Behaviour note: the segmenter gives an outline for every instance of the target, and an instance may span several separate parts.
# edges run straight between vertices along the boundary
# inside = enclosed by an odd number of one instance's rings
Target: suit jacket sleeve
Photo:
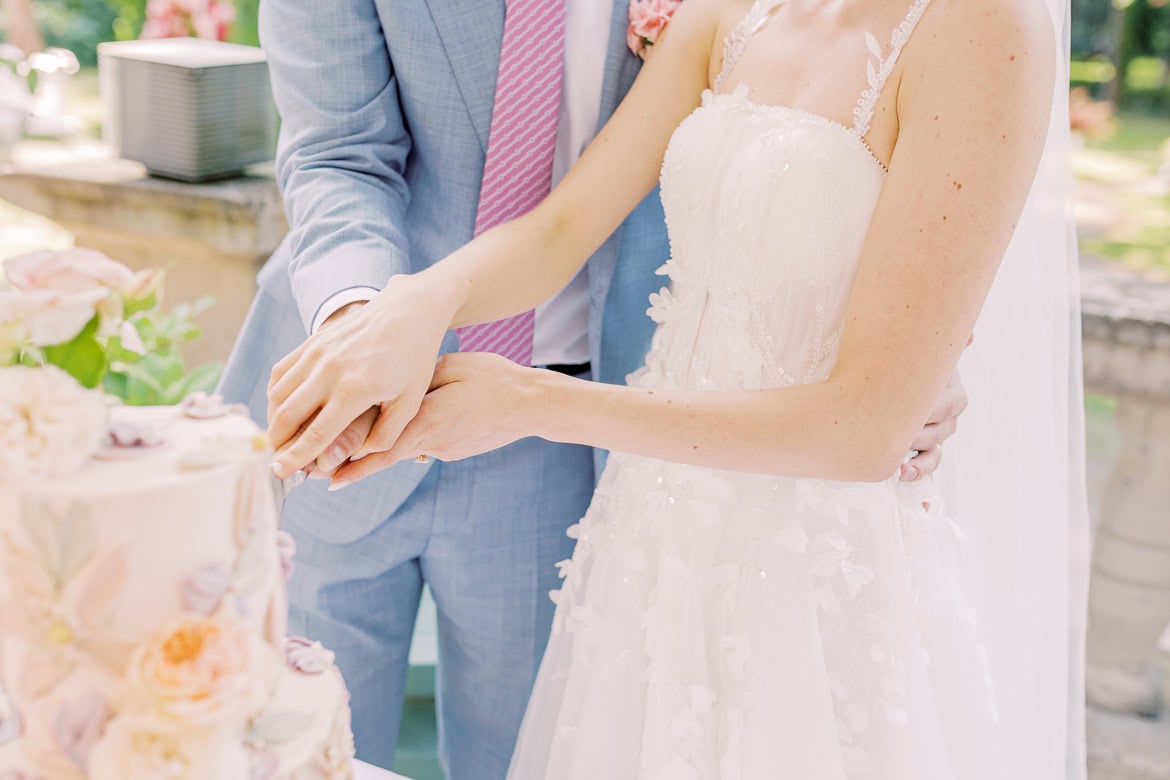
[[[382,288],[391,275],[409,272],[408,241],[403,228],[409,194],[404,171],[412,144],[400,108],[397,81],[373,0],[266,0],[261,4],[260,37],[269,61],[273,92],[282,121],[277,157],[277,175],[289,223],[290,273],[293,294],[307,332],[324,304],[340,292],[356,287]]]

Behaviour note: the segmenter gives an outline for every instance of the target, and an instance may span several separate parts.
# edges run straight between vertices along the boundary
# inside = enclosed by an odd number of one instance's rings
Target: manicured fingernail
[[[282,479],[284,478],[283,471],[283,466],[279,461],[274,461],[271,465],[271,469],[273,473],[277,478]]]
[[[336,492],[352,484],[352,482],[347,480],[338,480],[332,482],[328,488],[328,492]]]
[[[920,475],[919,469],[915,466],[909,465],[904,467],[903,472],[903,479],[906,481],[914,481],[918,479]]]

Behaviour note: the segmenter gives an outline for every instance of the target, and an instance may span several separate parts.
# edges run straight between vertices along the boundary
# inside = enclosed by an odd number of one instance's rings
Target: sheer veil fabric
[[[1067,0],[1045,0],[1052,17],[1059,55],[1053,109],[1046,148],[1033,190],[975,332],[975,341],[959,364],[972,404],[961,420],[959,433],[948,443],[938,480],[950,511],[969,538],[964,562],[991,660],[1003,724],[1008,735],[1010,764],[1021,769],[1020,777],[1082,780],[1086,777],[1084,725],[1084,650],[1090,535],[1084,473],[1084,424],[1077,244],[1070,206],[1071,181],[1068,100],[1070,4]]]

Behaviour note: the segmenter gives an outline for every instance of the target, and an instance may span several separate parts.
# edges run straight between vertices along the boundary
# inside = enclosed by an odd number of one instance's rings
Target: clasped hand
[[[274,366],[268,390],[270,433],[278,449],[273,471],[282,479],[301,469],[332,480],[331,490],[341,488],[400,461],[426,455],[445,461],[458,460],[504,446],[534,432],[537,417],[555,396],[557,383],[577,381],[549,372],[518,366],[499,356],[487,354],[451,354],[434,361],[451,318],[440,302],[427,300],[407,277],[398,277],[368,304],[356,306],[334,320]],[[913,445],[920,454],[901,468],[902,480],[914,481],[935,472],[941,460],[941,444],[953,434],[968,400],[956,371]]]
[[[390,449],[416,413],[430,385],[435,362],[451,313],[442,301],[432,300],[412,276],[394,276],[384,290],[367,303],[350,309],[344,316],[336,317],[273,367],[268,388],[269,432],[277,451],[273,469],[277,477],[285,478],[316,463],[331,447],[352,424],[370,423],[366,434],[348,457],[357,457]]]

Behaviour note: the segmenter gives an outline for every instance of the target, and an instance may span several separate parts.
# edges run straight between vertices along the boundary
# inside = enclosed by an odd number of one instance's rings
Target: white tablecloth
[[[359,761],[355,763],[354,780],[409,780],[401,776]]]

